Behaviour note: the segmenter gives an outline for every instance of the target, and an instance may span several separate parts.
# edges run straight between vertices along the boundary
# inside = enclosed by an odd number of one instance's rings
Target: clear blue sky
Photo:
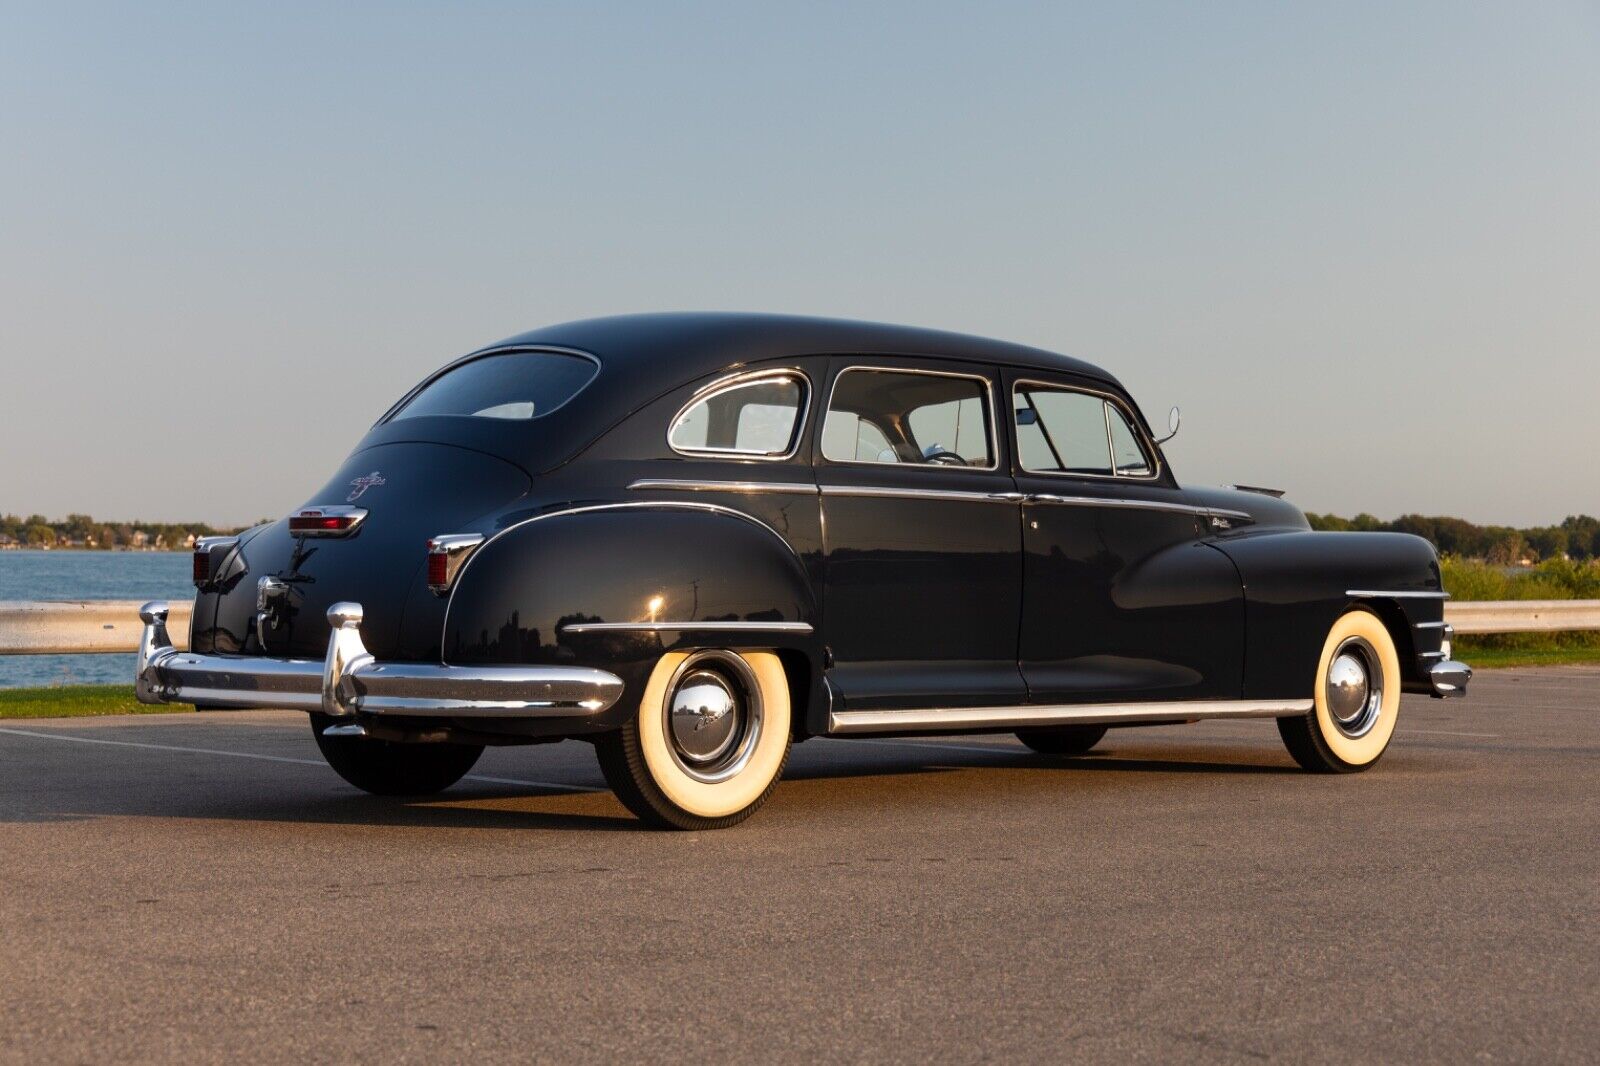
[[[1596,4],[911,4],[95,5],[7,3],[0,17],[0,426],[0,510],[228,522],[282,513],[322,483],[369,422],[424,372],[475,346],[554,320],[647,309],[765,309],[902,321],[994,335],[1081,355],[1118,373],[1157,425],[1180,402],[1186,424],[1168,452],[1182,481],[1278,485],[1309,510],[1453,513],[1481,521],[1540,523],[1600,508],[1600,13]]]

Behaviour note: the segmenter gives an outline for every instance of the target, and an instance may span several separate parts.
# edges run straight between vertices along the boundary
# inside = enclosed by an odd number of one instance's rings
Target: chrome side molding
[[[818,489],[816,485],[808,483],[786,482],[697,480],[691,479],[639,479],[630,483],[627,488],[634,491],[656,490],[687,491],[691,492],[706,491],[741,493],[763,493],[817,495]]]
[[[1354,598],[1394,598],[1437,599],[1442,600],[1450,598],[1450,593],[1443,591],[1383,590],[1367,590],[1353,589],[1345,591],[1345,595]]]
[[[958,490],[924,489],[908,487],[836,485],[827,484],[819,486],[821,494],[825,496],[903,498],[988,503],[1020,503],[1026,498],[1022,493],[1011,491],[997,491],[993,492]]]
[[[654,622],[605,622],[564,624],[560,628],[563,633],[576,634],[618,632],[658,633],[663,632],[741,632],[810,634],[813,630],[812,624],[801,622],[766,621],[658,621]]]
[[[842,735],[895,732],[955,732],[982,729],[1008,729],[1077,724],[1122,724],[1156,722],[1182,722],[1213,719],[1279,718],[1306,714],[1314,708],[1313,699],[1292,700],[1180,701],[1032,706],[970,707],[887,710],[832,711],[828,716],[828,735]]]

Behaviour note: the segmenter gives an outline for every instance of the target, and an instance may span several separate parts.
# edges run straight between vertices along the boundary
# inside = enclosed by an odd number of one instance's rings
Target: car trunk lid
[[[509,462],[471,449],[415,441],[381,444],[356,451],[306,503],[250,539],[242,548],[248,570],[243,579],[219,598],[214,623],[215,650],[294,657],[321,657],[328,637],[327,608],[339,601],[355,601],[364,605],[363,641],[380,659],[394,654],[406,605],[414,594],[433,596],[425,587],[428,539],[439,535],[470,532],[531,489],[529,475]],[[265,624],[257,624],[257,591],[263,577],[274,581]]]

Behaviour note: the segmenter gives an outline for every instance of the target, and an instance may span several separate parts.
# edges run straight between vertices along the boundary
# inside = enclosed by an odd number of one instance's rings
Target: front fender
[[[820,637],[812,588],[799,558],[777,532],[747,515],[702,506],[664,504],[586,508],[538,516],[497,534],[471,557],[459,576],[446,612],[441,644],[445,663],[576,664],[609,670],[629,686],[616,706],[592,723],[595,729],[613,728],[634,710],[652,665],[667,651],[703,647],[777,649],[787,662],[802,662],[806,676],[820,679]],[[720,629],[650,630],[646,626],[672,622],[721,623]],[[809,700],[810,683],[801,683],[795,696]]]
[[[1397,592],[1438,593],[1442,588],[1437,552],[1427,540],[1404,534],[1300,531],[1223,537],[1211,542],[1236,564],[1245,588],[1245,699],[1303,699],[1312,693],[1322,646],[1335,619],[1354,606],[1367,605],[1383,618],[1394,637],[1408,689],[1424,680],[1419,672],[1417,634],[1427,632],[1436,643],[1439,630],[1416,630],[1417,623],[1443,620],[1442,598],[1354,595],[1350,593]]]

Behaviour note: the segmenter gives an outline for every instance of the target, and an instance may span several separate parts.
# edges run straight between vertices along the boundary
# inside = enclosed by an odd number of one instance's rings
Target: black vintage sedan
[[[1311,771],[1350,772],[1373,766],[1393,736],[1402,692],[1463,695],[1472,671],[1451,658],[1438,559],[1427,541],[1404,535],[1311,532],[1302,513],[1269,490],[1182,488],[1138,407],[1111,374],[1087,363],[1025,346],[913,328],[761,314],[666,314],[608,318],[543,328],[463,357],[431,375],[382,415],[330,480],[284,520],[197,545],[191,650],[171,646],[164,603],[147,604],[136,686],[144,701],[303,709],[330,765],[351,784],[378,794],[431,794],[461,779],[487,745],[587,739],[616,795],[646,823],[694,830],[740,822],[772,794],[793,743],[806,738],[1010,731],[1043,755],[1083,754],[1112,728],[1222,718],[1272,718],[1295,761]]]

